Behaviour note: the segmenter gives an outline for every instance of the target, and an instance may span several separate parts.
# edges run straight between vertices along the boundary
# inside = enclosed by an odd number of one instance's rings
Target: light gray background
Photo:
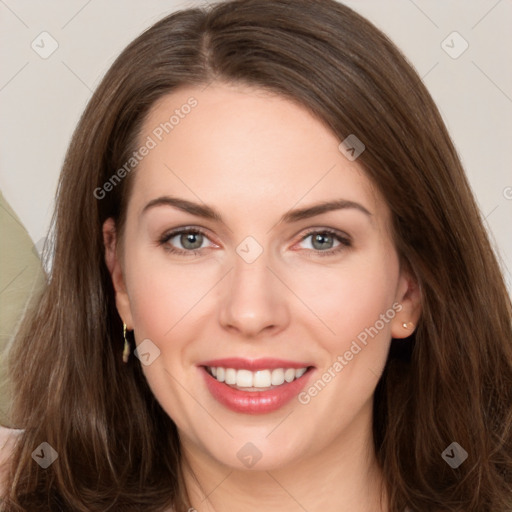
[[[27,228],[32,240],[37,244],[45,237],[50,222],[58,176],[72,132],[91,94],[114,59],[129,42],[148,26],[172,11],[206,3],[201,1],[69,0],[30,1],[26,0],[0,0],[0,188]],[[512,239],[510,226],[512,219],[512,70],[509,57],[512,46],[512,2],[508,0],[390,0],[352,0],[345,3],[372,21],[394,41],[414,65],[439,107],[461,157],[497,252],[501,259],[508,286],[512,292]],[[31,48],[32,41],[49,49],[49,41],[41,43],[40,34],[47,31],[58,43],[58,49],[45,60]],[[449,35],[456,30],[470,47],[455,60],[444,49],[457,53],[462,47],[462,41]]]

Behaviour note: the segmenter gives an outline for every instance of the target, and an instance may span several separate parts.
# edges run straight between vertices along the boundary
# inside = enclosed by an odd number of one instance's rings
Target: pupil
[[[315,236],[314,243],[316,242],[320,242],[321,244],[322,240],[324,242],[330,238],[332,236],[328,235],[325,235],[319,234]],[[320,245],[320,248],[322,248],[322,245]]]
[[[187,247],[187,243],[191,242],[190,243],[193,245],[193,247],[189,247],[187,248],[194,249],[198,248],[202,245],[200,241],[199,244],[195,243],[195,247],[194,244],[194,238],[202,235],[194,233],[189,233],[182,236],[182,242],[184,246],[185,247]],[[187,242],[183,243],[183,241]],[[183,239],[184,236],[184,240]]]

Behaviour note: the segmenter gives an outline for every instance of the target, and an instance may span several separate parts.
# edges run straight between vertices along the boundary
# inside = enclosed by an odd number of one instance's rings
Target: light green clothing
[[[0,424],[9,425],[8,410],[10,402],[5,364],[7,350],[31,296],[41,291],[46,282],[45,275],[38,253],[31,238],[15,213],[0,192],[0,316]]]

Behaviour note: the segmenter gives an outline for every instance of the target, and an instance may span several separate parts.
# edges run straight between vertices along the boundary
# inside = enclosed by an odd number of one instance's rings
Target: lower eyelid
[[[194,255],[209,247],[204,247],[190,250],[178,248],[169,244],[170,240],[180,235],[187,234],[200,234],[213,245],[216,246],[219,245],[211,240],[207,233],[199,229],[184,229],[168,233],[162,236],[159,241],[159,244],[166,246],[167,251],[183,254],[189,254]],[[343,236],[339,233],[324,229],[325,230],[320,229],[308,232],[302,236],[297,243],[300,243],[312,236],[319,234],[326,234],[337,240],[340,244],[332,248],[322,251],[314,249],[305,249],[316,254],[325,255],[331,254],[348,247],[352,245],[351,239],[347,236]]]
[[[327,256],[336,254],[350,247],[351,247],[352,243],[349,237],[343,236],[337,233],[334,233],[330,231],[319,230],[317,231],[310,232],[303,236],[301,238],[298,243],[304,242],[307,239],[316,235],[321,234],[328,235],[339,242],[338,245],[322,251],[318,249],[310,248],[304,249],[309,253],[313,253],[314,256],[318,255],[321,256]]]
[[[212,244],[216,245],[210,238],[206,233],[198,229],[181,229],[183,230],[174,231],[163,235],[159,240],[159,244],[169,246],[171,247],[171,249],[167,248],[167,250],[174,250],[177,252],[188,253],[192,254],[202,250],[206,248],[206,247],[195,249],[188,250],[179,248],[172,245],[170,243],[171,240],[181,235],[190,234],[199,234],[201,235]]]

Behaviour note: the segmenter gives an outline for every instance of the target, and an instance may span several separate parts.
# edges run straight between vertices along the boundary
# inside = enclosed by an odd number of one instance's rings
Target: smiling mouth
[[[292,382],[300,378],[313,367],[309,366],[300,368],[277,368],[252,371],[245,369],[233,369],[235,368],[205,366],[205,371],[217,381],[237,390],[249,392],[259,392],[271,390]]]

